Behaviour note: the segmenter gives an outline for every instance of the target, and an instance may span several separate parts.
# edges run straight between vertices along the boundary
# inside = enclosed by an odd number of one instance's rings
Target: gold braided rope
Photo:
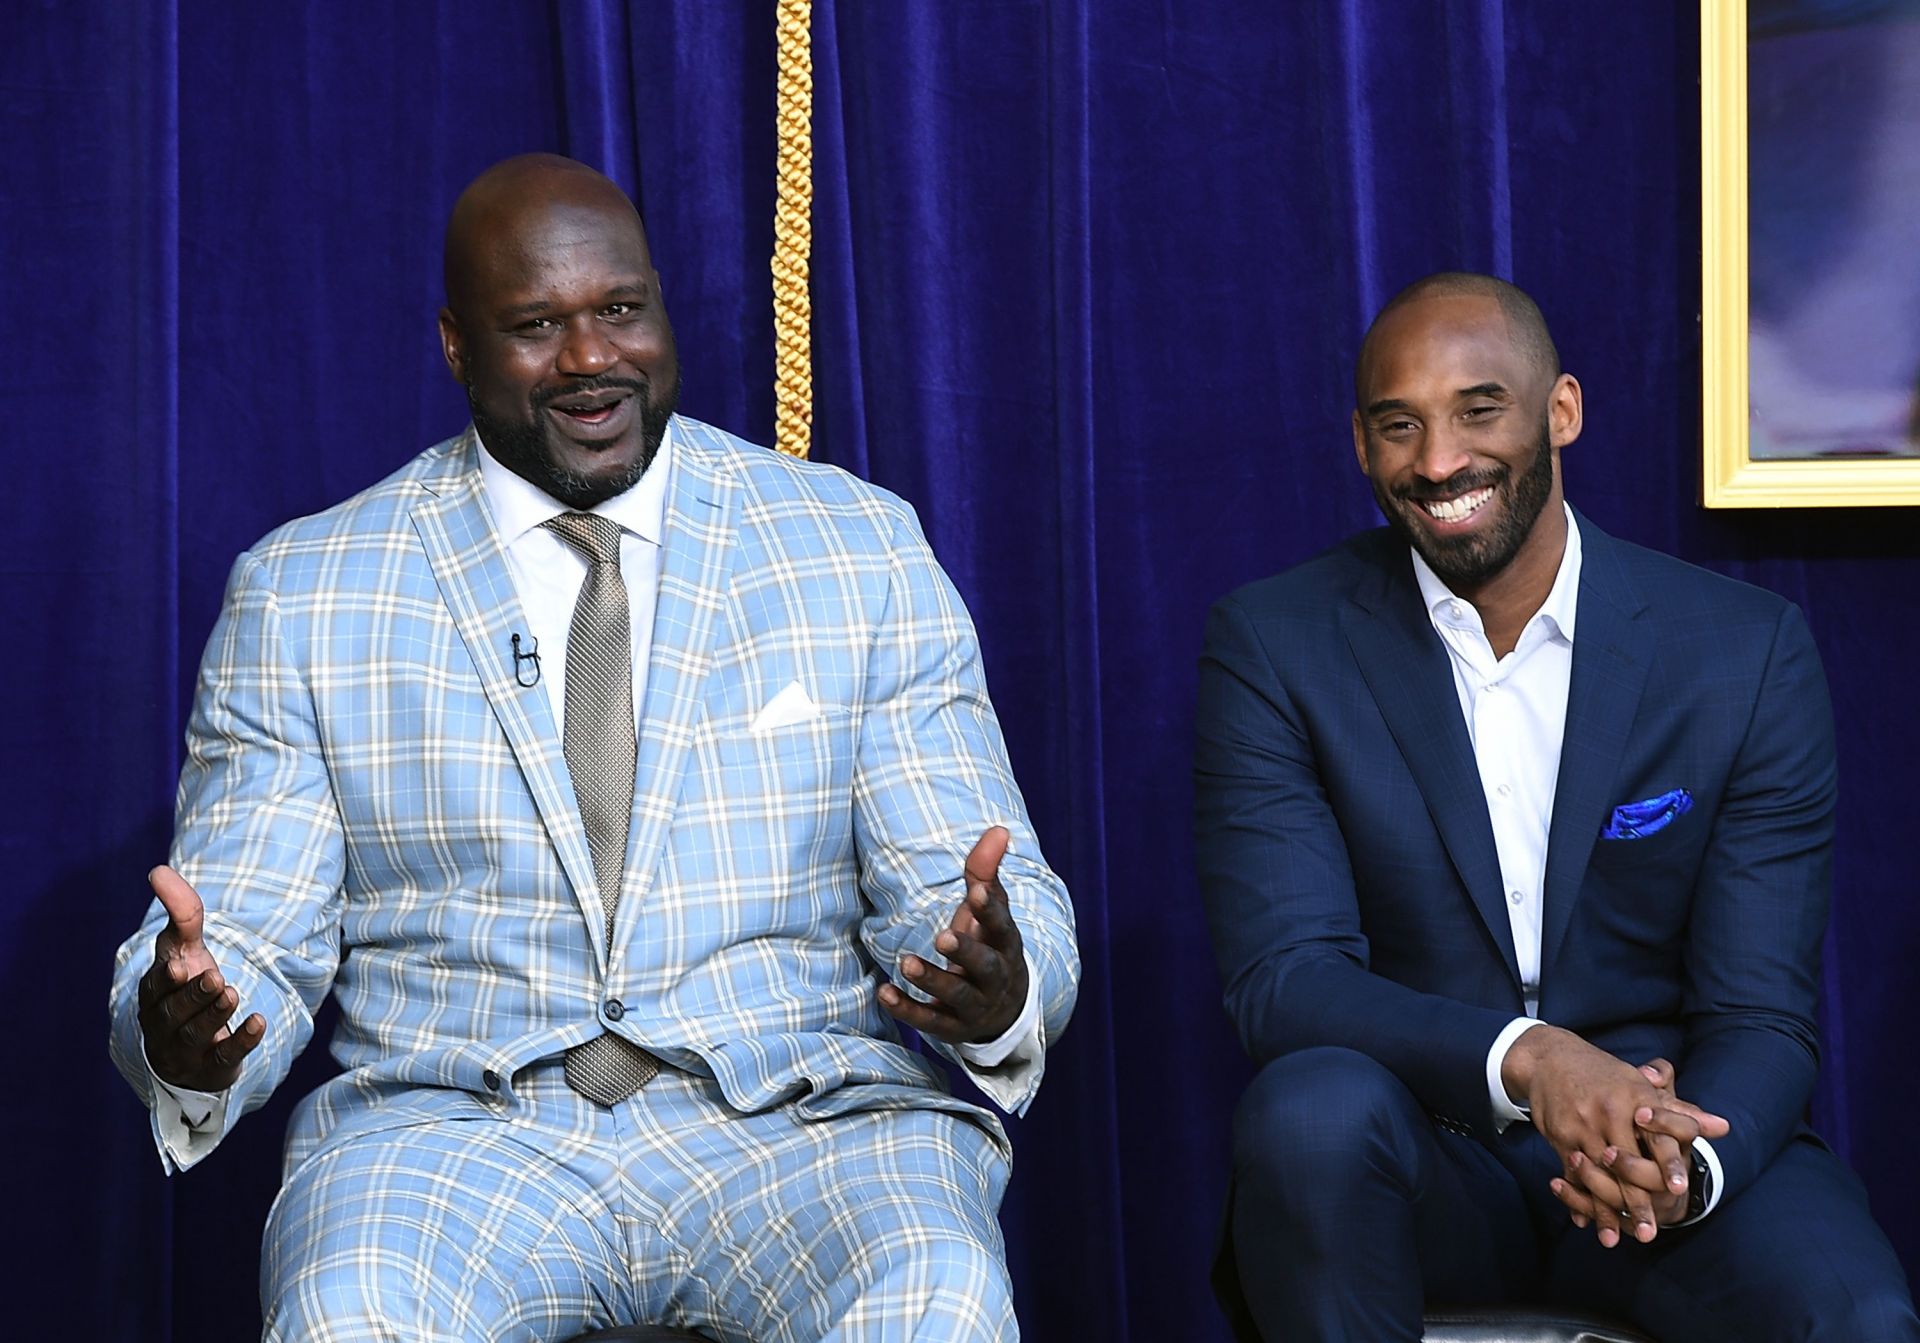
[[[779,0],[777,24],[777,185],[774,248],[771,260],[775,350],[776,446],[779,451],[802,458],[809,456],[812,420],[810,271],[812,184],[812,76],[810,42],[811,0]]]

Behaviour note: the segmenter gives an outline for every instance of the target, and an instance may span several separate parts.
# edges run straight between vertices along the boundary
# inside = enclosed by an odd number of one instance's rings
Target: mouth
[[[1458,525],[1471,520],[1492,497],[1495,491],[1491,485],[1447,500],[1424,500],[1416,501],[1419,508],[1435,521],[1450,525]]]
[[[556,398],[546,405],[545,412],[554,418],[557,427],[570,438],[590,442],[605,441],[619,436],[633,420],[634,394],[623,389],[579,393]]]

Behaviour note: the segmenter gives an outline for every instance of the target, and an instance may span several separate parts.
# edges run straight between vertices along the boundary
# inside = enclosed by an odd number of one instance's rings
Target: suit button
[[[502,1085],[500,1075],[494,1070],[488,1069],[483,1072],[483,1082],[489,1090],[498,1091]]]
[[[624,1004],[618,998],[610,998],[603,1005],[603,1014],[607,1020],[618,1022],[624,1015]]]

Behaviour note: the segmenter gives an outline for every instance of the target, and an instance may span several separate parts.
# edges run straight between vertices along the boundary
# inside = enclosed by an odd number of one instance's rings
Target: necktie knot
[[[610,563],[617,566],[619,561],[621,528],[617,522],[604,516],[590,513],[571,512],[558,515],[541,524],[594,564]]]

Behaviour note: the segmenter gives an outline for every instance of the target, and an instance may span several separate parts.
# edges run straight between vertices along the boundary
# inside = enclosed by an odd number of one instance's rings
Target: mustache
[[[1484,488],[1498,486],[1508,478],[1509,472],[1496,466],[1463,470],[1441,482],[1417,480],[1394,489],[1394,497],[1413,502],[1441,501]]]
[[[558,386],[536,390],[528,398],[534,410],[544,410],[554,401],[564,397],[606,390],[619,390],[628,392],[638,397],[644,402],[650,398],[651,382],[644,377],[638,378],[619,377],[607,375],[595,375]]]

